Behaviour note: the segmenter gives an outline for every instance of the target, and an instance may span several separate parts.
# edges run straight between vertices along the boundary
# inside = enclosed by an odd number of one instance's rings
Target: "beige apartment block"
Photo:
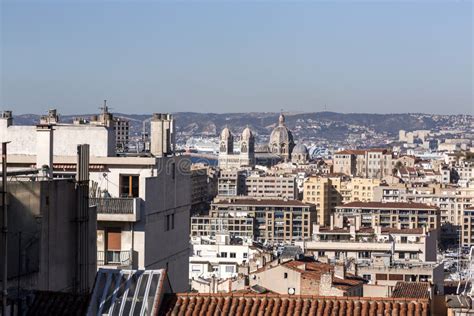
[[[311,237],[312,224],[315,220],[316,216],[316,210],[314,205],[305,203],[298,200],[286,200],[255,198],[227,199],[216,198],[211,205],[210,216],[215,217],[254,218],[256,227],[256,239],[263,242],[276,243],[287,243]]]
[[[462,227],[462,240],[461,242],[463,246],[471,247],[474,246],[474,208],[468,208],[464,210],[463,222]]]
[[[317,223],[321,225],[329,225],[331,214],[335,213],[335,208],[341,204],[356,201],[368,202],[373,200],[374,194],[374,188],[380,186],[380,180],[367,178],[351,178],[341,175],[334,175],[325,177],[315,176],[309,177],[304,184],[303,193],[303,202],[308,203],[315,204],[318,211]]]
[[[351,202],[337,207],[334,216],[334,222],[330,224],[336,227],[344,227],[345,222],[358,227],[373,227],[378,226],[402,229],[425,228],[431,230],[440,228],[441,211],[438,207],[419,203],[401,202]]]

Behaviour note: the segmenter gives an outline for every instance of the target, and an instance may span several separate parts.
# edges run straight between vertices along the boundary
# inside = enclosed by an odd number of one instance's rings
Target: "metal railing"
[[[102,266],[107,265],[130,266],[132,266],[132,261],[133,257],[132,256],[133,252],[130,250],[109,250],[105,251],[97,251],[97,264]]]
[[[135,210],[136,198],[89,198],[89,206],[97,206],[97,214],[134,214]]]

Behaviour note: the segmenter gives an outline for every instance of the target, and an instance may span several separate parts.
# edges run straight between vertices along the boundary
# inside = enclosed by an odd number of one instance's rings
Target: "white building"
[[[192,253],[189,258],[189,273],[190,279],[195,279],[199,278],[206,279],[212,278],[225,279],[237,277],[240,274],[248,274],[249,261],[253,261],[263,253],[262,250],[252,245],[252,242],[241,241],[239,242],[230,239],[228,234],[220,234],[213,239],[202,237],[192,237],[191,242]]]
[[[76,170],[77,144],[86,143],[90,145],[90,203],[96,205],[98,210],[97,222],[97,256],[99,265],[111,267],[129,267],[143,269],[167,269],[171,284],[176,291],[184,291],[188,289],[189,215],[191,205],[190,164],[185,156],[171,156],[172,142],[172,124],[169,120],[170,116],[155,115],[151,121],[152,131],[161,131],[150,135],[153,151],[139,156],[117,156],[115,152],[115,135],[113,126],[88,124],[60,124],[55,112],[51,113],[43,121],[48,125],[30,126],[14,126],[11,112],[4,112],[0,120],[0,141],[11,141],[8,148],[8,156],[9,170],[42,168],[53,171],[55,177],[70,177]]]

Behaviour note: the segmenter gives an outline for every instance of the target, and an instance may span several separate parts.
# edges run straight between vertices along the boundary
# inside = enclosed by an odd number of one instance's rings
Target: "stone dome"
[[[307,147],[302,143],[298,143],[293,149],[292,155],[293,154],[302,154],[307,155],[308,153],[308,151]]]
[[[293,136],[291,132],[286,126],[282,125],[275,127],[270,136],[270,144],[278,144],[293,143]]]
[[[221,140],[226,140],[231,137],[232,137],[232,135],[229,129],[227,127],[223,129],[220,136]]]
[[[241,138],[243,140],[248,140],[252,138],[253,138],[253,134],[249,127],[248,127],[244,129],[242,133]]]

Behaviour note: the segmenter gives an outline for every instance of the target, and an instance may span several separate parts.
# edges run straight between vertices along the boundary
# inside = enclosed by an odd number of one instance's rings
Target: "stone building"
[[[278,125],[272,132],[270,136],[269,147],[270,152],[281,156],[283,160],[287,162],[291,160],[291,156],[293,149],[295,145],[292,133],[285,125],[285,116],[282,114],[280,114]]]
[[[222,130],[220,137],[219,149],[218,164],[221,169],[237,169],[243,167],[253,167],[255,164],[255,138],[252,132],[248,127],[243,130],[240,140],[240,149],[239,153],[234,153],[234,138],[230,130],[227,127]]]

